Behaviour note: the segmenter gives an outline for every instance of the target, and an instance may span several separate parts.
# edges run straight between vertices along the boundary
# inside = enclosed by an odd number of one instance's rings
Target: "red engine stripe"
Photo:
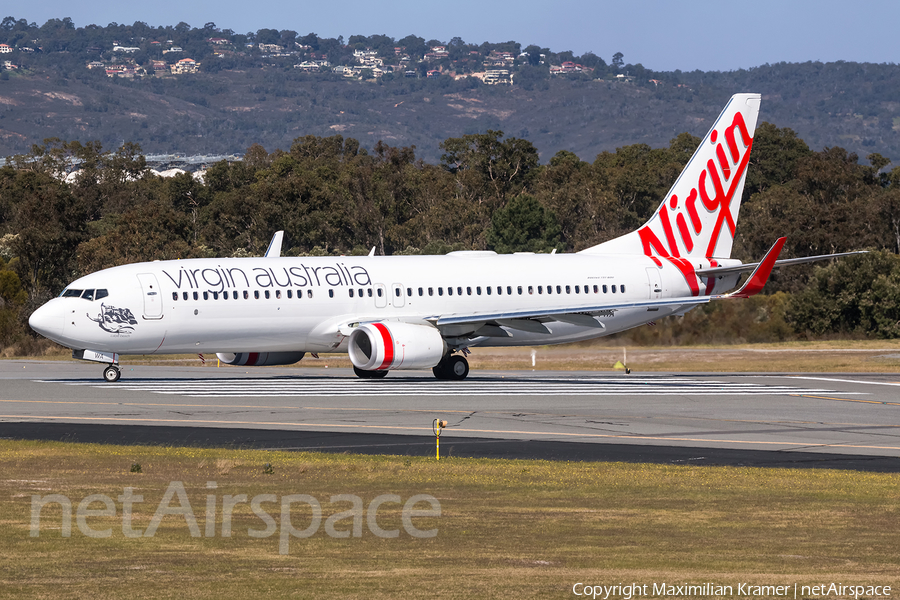
[[[374,327],[376,327],[381,335],[384,346],[385,357],[383,363],[375,370],[381,370],[389,368],[393,362],[394,357],[393,344],[393,340],[389,330],[383,323],[373,323]]]
[[[252,366],[256,365],[257,362],[259,357],[259,353],[249,353],[248,356],[247,361],[245,364],[248,366]]]

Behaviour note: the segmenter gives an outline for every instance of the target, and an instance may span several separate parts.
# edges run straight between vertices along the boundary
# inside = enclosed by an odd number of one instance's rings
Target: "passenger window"
[[[209,298],[209,296],[208,292],[203,292],[203,298],[204,300],[208,300]]]
[[[482,294],[482,290],[481,286],[476,286],[476,293],[477,295],[481,295]]]
[[[243,290],[243,295],[244,299],[249,299],[249,295],[247,290],[245,290],[244,292]]]
[[[187,292],[183,292],[183,300],[187,301],[189,297]]]
[[[434,295],[434,291],[432,287],[429,287],[428,290],[428,294],[429,296],[433,296]]]
[[[94,300],[98,300],[106,297],[109,295],[107,290],[105,289],[97,289],[94,298]],[[187,299],[187,296],[185,292],[185,299]]]
[[[292,299],[292,290],[287,290],[287,297],[288,299]],[[353,291],[351,288],[350,293],[351,291],[351,296],[352,298],[352,293]]]
[[[453,294],[453,288],[448,286],[447,290],[448,296],[452,296]]]
[[[177,292],[173,292],[172,295],[174,301],[176,301],[178,300],[178,296]]]
[[[507,293],[508,295],[512,295],[512,288],[511,286],[507,286]]]
[[[561,286],[557,285],[556,288],[556,292],[557,294],[561,294],[562,293],[561,289],[562,290]]]
[[[229,293],[228,291],[224,291],[223,294],[223,299],[227,300],[228,298],[229,300]]]
[[[612,285],[611,288],[612,293],[616,293],[617,289],[617,287],[616,285]]]
[[[497,295],[502,295],[503,290],[502,286],[497,286]]]
[[[354,297],[354,291],[351,287],[351,289],[349,289],[349,297],[352,298]]]
[[[538,294],[542,294],[543,292],[543,286],[538,285],[540,286],[537,287],[538,291]]]
[[[491,295],[491,286],[486,286],[486,293],[487,295]]]
[[[260,297],[259,291],[258,290],[254,290],[254,298],[258,300]]]
[[[309,299],[313,298],[313,292],[310,288],[310,290],[307,290],[307,295]]]
[[[193,300],[198,300],[198,292],[193,292]]]
[[[92,301],[94,298],[94,290],[85,290],[82,295],[81,297],[88,300]]]
[[[401,295],[401,288],[397,287],[396,289],[395,287],[395,295],[396,297],[400,297]]]
[[[621,293],[625,293],[625,287],[624,285],[620,285],[620,291]]]
[[[358,294],[360,298],[363,298],[364,296],[364,291],[361,287],[359,290],[358,288]]]
[[[407,295],[408,297],[412,297],[413,295],[412,288],[407,288]]]
[[[533,286],[528,286],[528,294],[531,295],[534,293]]]
[[[213,298],[214,300],[218,300],[219,298],[219,292],[213,292]]]
[[[281,290],[276,290],[275,297],[276,295],[276,299],[281,299]]]
[[[581,286],[577,285],[575,287],[575,292],[576,294],[580,293],[580,287]]]
[[[552,286],[547,285],[547,292],[548,294],[552,294],[553,292]]]
[[[463,292],[462,291],[462,287],[457,287],[457,293],[460,297],[461,296]]]
[[[523,290],[522,286],[517,286],[517,293],[522,296]]]
[[[466,291],[467,289],[467,295],[471,296],[472,294],[472,288],[467,286]]]
[[[602,287],[602,291],[604,294],[608,293],[608,290],[607,285],[603,285]]]
[[[593,291],[595,294],[599,292],[598,287],[597,285],[593,285]]]
[[[334,297],[334,291],[333,289],[329,289],[328,291],[330,299]],[[379,292],[381,291],[380,289]]]
[[[264,293],[264,295],[266,299],[270,299],[270,294],[269,290],[265,290]]]
[[[418,290],[418,294],[420,297],[424,295],[424,291],[422,287],[419,287]]]
[[[439,296],[443,296],[443,289],[442,287],[438,287],[438,294]]]
[[[383,296],[383,292],[382,288],[378,288],[377,290],[377,294],[379,298]]]
[[[567,285],[566,287],[565,285],[565,290],[566,294],[570,294],[571,293],[571,289],[569,285]]]

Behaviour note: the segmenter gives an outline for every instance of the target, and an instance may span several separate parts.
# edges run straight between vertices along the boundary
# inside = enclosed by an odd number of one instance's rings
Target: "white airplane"
[[[760,263],[744,264],[730,256],[761,95],[739,94],[732,97],[653,216],[636,231],[573,254],[497,254],[490,251],[452,252],[444,256],[296,257],[280,257],[282,231],[275,234],[265,257],[157,261],[112,267],[78,279],[31,315],[29,323],[36,332],[73,350],[73,358],[106,363],[104,378],[111,382],[119,380],[118,356],[132,354],[216,353],[222,363],[246,366],[294,364],[307,353],[348,352],[356,374],[364,378],[384,377],[389,370],[431,368],[438,379],[464,380],[469,370],[465,356],[472,347],[540,345],[580,341],[608,335],[689,310],[710,300],[746,298],[762,290],[773,267],[823,259],[844,254],[777,261],[785,238],[779,238]],[[752,274],[740,289],[727,294],[749,270]]]

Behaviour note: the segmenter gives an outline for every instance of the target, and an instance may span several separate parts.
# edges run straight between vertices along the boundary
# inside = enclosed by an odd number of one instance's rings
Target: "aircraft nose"
[[[57,340],[62,337],[64,322],[64,316],[57,302],[51,301],[37,309],[29,318],[29,324],[32,329],[43,336],[53,340]]]

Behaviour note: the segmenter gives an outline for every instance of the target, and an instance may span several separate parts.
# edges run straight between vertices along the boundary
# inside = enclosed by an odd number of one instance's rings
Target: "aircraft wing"
[[[702,277],[719,276],[730,275],[753,271],[760,263],[748,263],[741,265],[733,266],[713,267],[702,269],[696,269],[696,274]],[[856,251],[852,252],[822,255],[807,257],[777,260],[773,266],[775,268],[820,261],[841,257],[868,253],[868,251]]]

